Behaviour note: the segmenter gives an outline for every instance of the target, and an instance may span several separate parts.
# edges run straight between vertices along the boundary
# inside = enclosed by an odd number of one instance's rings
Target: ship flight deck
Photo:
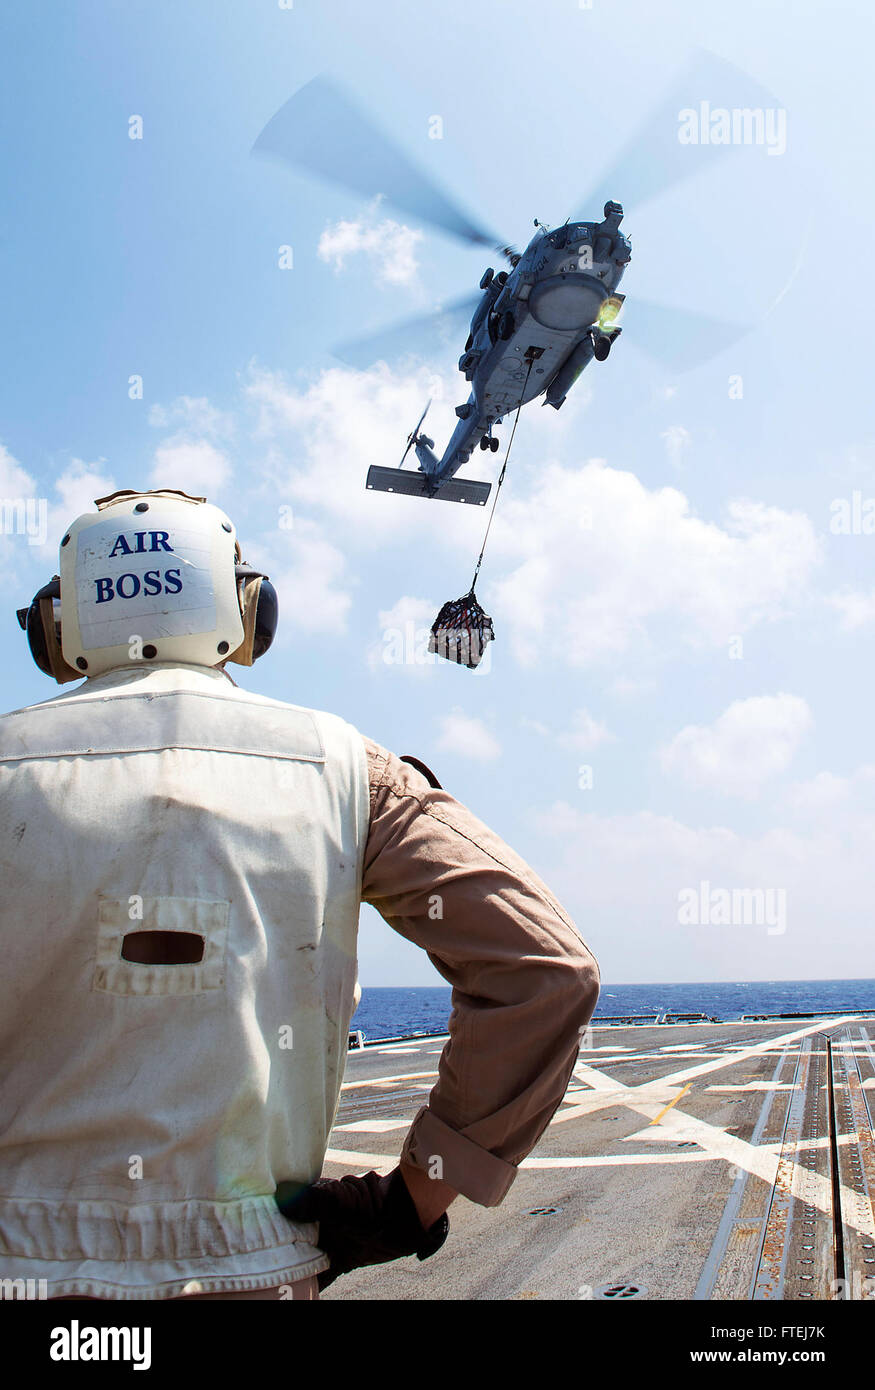
[[[442,1250],[425,1262],[409,1259],[356,1271],[328,1286],[322,1299],[571,1300],[587,1299],[708,1300],[822,1300],[875,1298],[875,1018],[849,1014],[794,1019],[593,1027],[585,1034],[565,1098],[500,1206],[483,1209],[460,1196],[450,1207],[450,1235]],[[411,1121],[435,1084],[445,1034],[351,1049],[323,1176],[392,1170]]]

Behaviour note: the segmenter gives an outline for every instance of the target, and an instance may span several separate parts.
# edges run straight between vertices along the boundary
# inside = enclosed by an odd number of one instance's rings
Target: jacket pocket
[[[100,896],[98,903],[96,958],[92,981],[92,990],[127,995],[189,995],[225,988],[225,965],[230,906],[230,901],[174,897],[150,897],[134,895],[126,900]],[[126,959],[125,939],[139,934],[158,932],[200,938],[204,943],[201,958],[190,963],[143,962]],[[190,954],[185,949],[168,955]],[[138,954],[127,947],[128,954]]]

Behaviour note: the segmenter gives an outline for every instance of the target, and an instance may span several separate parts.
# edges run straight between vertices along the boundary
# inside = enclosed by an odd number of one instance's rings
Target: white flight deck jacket
[[[280,1180],[314,1181],[320,1174],[346,1062],[349,1021],[358,997],[356,950],[362,869],[369,819],[368,773],[362,736],[342,719],[239,690],[221,670],[173,662],[111,671],[46,701],[0,718],[0,1279],[46,1279],[48,1296],[76,1293],[105,1298],[166,1299],[198,1280],[204,1292],[275,1287],[327,1269],[314,1224],[291,1224],[276,1208],[273,1194]],[[200,963],[147,965],[123,959],[123,940],[129,932],[190,932],[204,939]]]

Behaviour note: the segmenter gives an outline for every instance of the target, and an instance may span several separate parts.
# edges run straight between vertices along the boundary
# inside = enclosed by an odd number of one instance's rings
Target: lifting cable
[[[480,554],[476,566],[469,595],[474,596],[475,586],[482,562],[500,491],[504,479],[508,461],[528,382],[535,358],[530,358],[527,372],[512,429],[500,475],[497,481],[493,502]]]
[[[431,629],[428,650],[458,664],[463,664],[470,668],[478,665],[489,641],[494,638],[493,622],[477,601],[474,590],[482,562],[499,494],[505,475],[508,460],[534,359],[530,357],[529,365],[500,475],[496,485],[492,508],[469,592],[461,598],[444,604]]]

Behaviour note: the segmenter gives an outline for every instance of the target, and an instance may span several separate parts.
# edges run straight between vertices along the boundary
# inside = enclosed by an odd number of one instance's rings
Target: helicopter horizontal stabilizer
[[[402,469],[372,465],[368,471],[366,485],[368,489],[413,496],[427,497],[484,506],[491,490],[491,483],[450,477],[435,490],[425,473],[412,469]]]

